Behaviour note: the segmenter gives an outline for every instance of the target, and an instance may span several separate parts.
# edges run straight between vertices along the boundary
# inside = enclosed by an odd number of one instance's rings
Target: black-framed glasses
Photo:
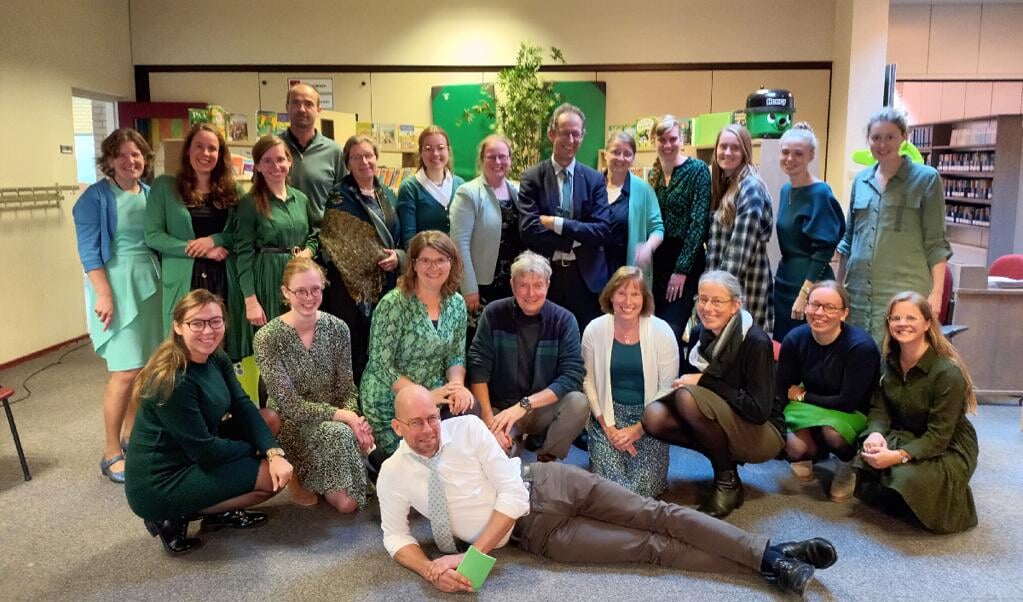
[[[396,418],[394,419],[414,430],[418,430],[422,429],[424,425],[428,425],[432,428],[436,428],[440,424],[441,420],[439,414],[434,414],[425,419],[417,418],[411,420],[407,422]]]
[[[322,297],[324,291],[324,287],[314,287],[307,289],[303,288],[293,289],[286,287],[284,288],[297,297],[305,299],[318,298]]]
[[[808,302],[806,305],[806,312],[816,312],[817,310],[821,310],[828,315],[835,315],[846,308],[843,306],[836,306],[832,304],[822,304],[815,302]]]
[[[211,330],[216,331],[223,329],[225,326],[225,321],[223,317],[216,317],[209,319],[196,319],[184,322],[192,333],[202,333],[208,325]]]

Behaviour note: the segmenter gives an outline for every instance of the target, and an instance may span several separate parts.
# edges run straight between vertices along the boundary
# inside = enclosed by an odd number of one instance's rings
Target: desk
[[[968,326],[968,330],[956,336],[952,341],[962,357],[973,379],[977,392],[998,395],[1023,396],[1023,289],[966,289],[960,288],[956,293],[954,323]]]

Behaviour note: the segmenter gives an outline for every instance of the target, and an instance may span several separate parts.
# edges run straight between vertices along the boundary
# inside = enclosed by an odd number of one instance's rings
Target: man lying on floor
[[[377,484],[385,546],[394,559],[444,592],[471,591],[470,581],[456,571],[468,542],[485,554],[512,541],[521,548],[559,562],[574,563],[644,562],[677,569],[710,572],[759,571],[769,582],[802,595],[813,576],[814,568],[826,568],[836,562],[837,554],[831,543],[821,538],[771,545],[766,536],[753,534],[685,507],[639,496],[616,484],[574,466],[558,463],[521,464],[518,458],[508,458],[485,426],[475,415],[440,421],[438,409],[426,388],[411,385],[398,392],[392,429],[403,439],[396,453],[383,464]],[[431,561],[411,534],[408,518],[411,507],[430,519],[435,543],[446,555]]]

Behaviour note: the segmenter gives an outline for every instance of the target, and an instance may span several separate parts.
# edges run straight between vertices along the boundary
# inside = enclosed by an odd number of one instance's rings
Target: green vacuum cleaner
[[[784,132],[792,127],[795,109],[793,96],[788,90],[778,89],[767,89],[762,87],[749,95],[746,102],[746,113],[747,127],[752,138],[764,138],[773,139],[780,138]]]

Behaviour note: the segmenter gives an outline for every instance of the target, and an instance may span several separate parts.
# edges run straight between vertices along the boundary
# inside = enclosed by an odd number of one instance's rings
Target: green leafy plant
[[[510,139],[514,152],[510,173],[519,174],[526,168],[539,162],[546,133],[547,119],[560,101],[560,95],[554,91],[552,82],[542,82],[537,74],[543,65],[544,53],[542,48],[522,41],[516,59],[516,65],[499,71],[497,84],[498,90],[496,95],[502,99],[498,104],[493,97],[465,110],[463,118],[470,123],[475,115],[486,115],[496,120],[493,128]],[[564,64],[565,60],[560,48],[550,47],[550,60]]]

